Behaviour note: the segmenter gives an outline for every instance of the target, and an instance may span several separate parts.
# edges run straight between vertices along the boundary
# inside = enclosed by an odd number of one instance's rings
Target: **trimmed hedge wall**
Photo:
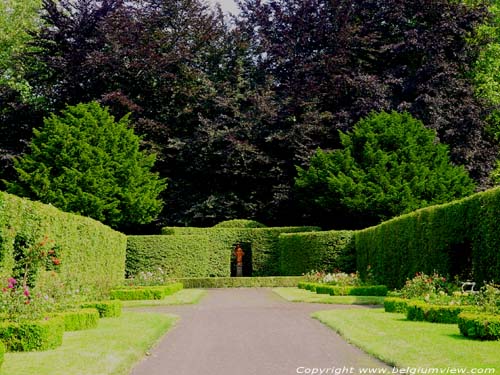
[[[161,286],[153,286],[131,287],[121,288],[117,289],[113,289],[110,293],[111,299],[124,300],[157,300],[162,299],[169,295],[171,295],[180,290],[184,288],[182,283],[172,283],[172,284]]]
[[[41,351],[56,348],[62,344],[64,329],[64,319],[61,317],[53,317],[49,319],[37,321],[27,321],[19,323],[9,322],[5,321],[0,323],[0,339],[5,345],[7,351]]]
[[[458,315],[464,311],[470,311],[475,308],[472,306],[460,306],[438,305],[433,305],[419,301],[408,301],[406,309],[406,315],[408,320],[417,321],[426,321],[436,323],[456,324],[458,321]]]
[[[494,315],[481,313],[461,312],[458,317],[458,324],[461,334],[467,337],[476,339],[487,340],[500,340],[500,315]]]
[[[112,300],[110,301],[89,302],[81,305],[82,309],[92,308],[96,309],[99,313],[100,318],[104,318],[117,317],[121,316],[123,303],[119,300]]]
[[[77,289],[90,291],[96,298],[106,294],[113,287],[120,285],[123,281],[125,269],[126,236],[94,220],[73,214],[63,212],[50,205],[46,205],[17,197],[0,191],[0,283],[10,276],[16,265],[14,259],[16,253],[22,252],[25,245],[39,243],[45,238],[53,242],[58,248],[58,257],[61,261],[57,271],[62,284],[69,290]],[[49,277],[48,272],[39,272],[38,278]]]
[[[326,231],[324,232],[314,232],[286,234],[281,234],[279,238],[280,256],[280,269],[282,274],[291,275],[301,275],[313,270],[331,272],[335,270],[340,270],[348,273],[356,271],[356,259],[354,243],[354,231]]]
[[[163,228],[162,233],[173,238],[177,238],[184,243],[187,253],[187,258],[191,252],[191,239],[185,236],[205,236],[207,239],[207,247],[209,247],[210,261],[209,266],[205,274],[194,275],[185,271],[178,275],[173,274],[172,277],[200,277],[213,276],[226,277],[230,276],[230,270],[231,256],[235,243],[242,243],[245,250],[245,244],[249,245],[251,249],[252,276],[268,276],[287,275],[282,273],[280,269],[280,248],[279,243],[281,234],[285,233],[306,232],[320,230],[316,227],[288,227],[266,228],[205,228],[183,227],[169,227]],[[133,269],[129,267],[127,262],[127,270],[129,274],[134,274]],[[141,262],[137,257],[137,262]]]
[[[64,331],[75,331],[96,328],[98,324],[100,318],[99,311],[95,308],[85,308],[71,311],[67,311],[57,314],[57,316],[61,316],[64,320]]]
[[[278,276],[274,277],[236,277],[214,278],[186,278],[174,279],[182,282],[185,288],[223,288],[246,287],[295,287],[299,281],[304,279],[301,277],[293,276],[289,277],[285,276]]]
[[[152,235],[148,236],[129,236],[127,249],[126,268],[128,275],[135,275],[142,271],[145,272],[160,268],[170,277],[189,277],[230,276],[230,264],[231,248],[225,247],[223,243],[205,235],[187,235],[183,236],[169,235]]]
[[[393,288],[403,287],[406,279],[414,276],[416,272],[424,272],[430,274],[437,270],[440,274],[453,276],[458,275],[465,279],[472,271],[474,280],[479,283],[493,280],[500,281],[500,221],[498,217],[500,210],[500,187],[473,195],[467,198],[446,204],[426,208],[392,219],[377,226],[358,231],[354,234],[357,259],[357,267],[362,277],[366,277],[366,272],[369,266],[377,282]]]

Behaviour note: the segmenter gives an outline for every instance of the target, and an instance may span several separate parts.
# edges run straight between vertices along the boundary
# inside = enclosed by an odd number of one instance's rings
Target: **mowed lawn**
[[[325,294],[318,294],[304,289],[285,287],[273,288],[273,291],[280,296],[288,301],[293,302],[319,303],[332,304],[345,304],[352,305],[350,304],[363,305],[382,305],[385,297],[377,296],[333,296]]]
[[[148,350],[173,326],[177,318],[170,315],[151,313],[124,312],[120,318],[105,318],[100,320],[97,328],[89,330],[70,332],[65,332],[62,346],[54,350],[39,352],[17,353],[6,353],[5,361],[0,369],[0,375],[127,375],[135,363],[142,359]]]
[[[347,340],[372,355],[393,366],[401,368],[432,368],[451,369],[466,368],[469,374],[471,369],[495,369],[495,373],[500,373],[500,341],[479,341],[467,339],[460,335],[457,324],[442,324],[407,321],[404,314],[386,313],[381,309],[355,309],[347,310],[319,311],[313,314],[313,316],[339,333]]]

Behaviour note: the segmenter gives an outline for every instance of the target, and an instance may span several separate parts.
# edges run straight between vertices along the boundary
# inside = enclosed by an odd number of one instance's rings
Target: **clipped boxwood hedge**
[[[263,228],[267,227],[267,226],[259,222],[253,220],[243,219],[233,219],[231,220],[227,220],[219,223],[213,226],[213,228]]]
[[[0,191],[0,280],[4,280],[11,275],[16,266],[15,261],[16,252],[22,252],[30,247],[25,244],[34,244],[39,243],[45,238],[58,247],[57,254],[61,261],[56,270],[62,286],[70,291],[77,289],[93,291],[93,298],[97,298],[107,294],[111,288],[121,284],[124,278],[125,266],[126,236],[117,232],[97,221],[73,214],[63,212],[52,206],[20,198]],[[39,277],[50,277],[50,272],[36,272],[31,274]]]
[[[295,287],[299,281],[304,279],[303,277],[291,276],[292,277],[282,276],[276,276],[274,277],[230,277],[220,278],[222,277],[214,278],[185,278],[175,279],[181,282],[185,288],[223,288],[246,287]]]
[[[0,323],[0,339],[5,345],[7,351],[39,351],[53,349],[62,344],[64,329],[64,318],[55,316],[44,320],[36,321],[28,321],[17,323],[5,321]]]
[[[458,326],[461,333],[463,335],[470,338],[485,340],[500,340],[500,315],[496,315],[481,313],[463,312],[458,315]]]
[[[313,270],[330,272],[334,270],[341,270],[347,273],[356,271],[356,257],[354,243],[354,231],[326,231],[324,232],[286,233],[280,235],[279,239],[280,255],[281,262],[280,269],[282,274],[291,275],[301,275]]]
[[[450,203],[429,207],[389,220],[379,225],[356,232],[354,236],[357,259],[357,268],[364,279],[368,267],[377,281],[392,288],[399,288],[403,286],[407,278],[412,278],[417,271],[431,274],[435,271],[442,275],[461,276],[472,273],[474,280],[479,283],[492,280],[500,281],[500,222],[497,217],[500,210],[500,188],[496,188]]]
[[[5,352],[6,350],[5,345],[0,340],[0,368],[2,364],[3,364]]]
[[[94,308],[98,310],[100,318],[117,317],[121,316],[123,303],[119,300],[111,300],[109,301],[89,302],[81,305],[81,308]]]
[[[407,304],[406,315],[408,320],[419,321],[426,321],[436,323],[456,324],[458,321],[458,316],[461,312],[474,310],[474,306],[467,306],[433,305],[420,301],[409,301]]]
[[[314,291],[318,294],[329,294],[335,296],[348,296],[346,295],[355,296],[386,296],[388,291],[387,287],[382,285],[370,286],[342,286],[318,283],[300,282],[297,287],[308,290]]]
[[[64,327],[65,331],[75,331],[96,328],[98,324],[100,316],[99,311],[95,308],[85,308],[76,310],[66,311],[58,314],[56,314],[64,319]]]
[[[412,301],[411,300],[402,298],[394,297],[388,297],[384,299],[384,308],[385,312],[398,313],[406,313],[408,303]]]
[[[110,295],[111,299],[124,300],[157,300],[165,298],[166,296],[171,295],[180,290],[184,288],[182,283],[172,283],[172,284],[160,286],[147,286],[127,287],[111,290]]]

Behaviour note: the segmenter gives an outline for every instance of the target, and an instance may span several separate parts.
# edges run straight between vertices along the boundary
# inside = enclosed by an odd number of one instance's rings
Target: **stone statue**
[[[237,271],[236,276],[240,277],[243,276],[243,257],[245,254],[243,250],[240,245],[241,244],[237,244],[234,251],[234,254],[236,258]]]

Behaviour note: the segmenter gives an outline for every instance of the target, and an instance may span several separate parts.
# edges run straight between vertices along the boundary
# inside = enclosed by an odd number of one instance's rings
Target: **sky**
[[[208,3],[210,3],[214,4],[219,3],[220,4],[223,11],[227,13],[229,12],[234,14],[238,13],[238,9],[236,3],[232,0],[208,0]]]

